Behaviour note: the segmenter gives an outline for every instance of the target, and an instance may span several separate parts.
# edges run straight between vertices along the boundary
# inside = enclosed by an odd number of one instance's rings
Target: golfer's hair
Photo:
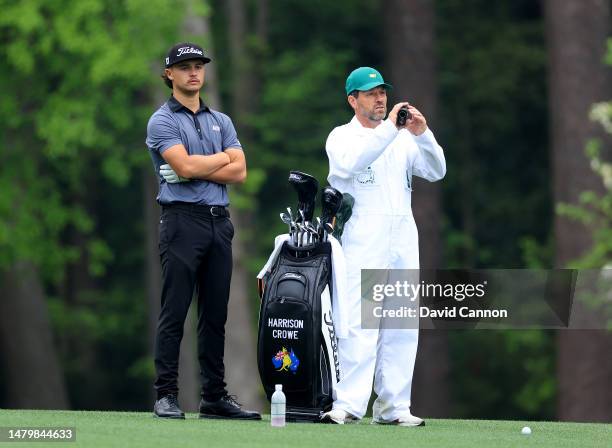
[[[173,88],[173,84],[171,80],[167,77],[166,73],[165,72],[161,74],[161,77],[166,85],[171,89]]]
[[[359,94],[359,91],[358,90],[354,90],[350,92],[349,95],[354,97],[357,98],[358,98]]]

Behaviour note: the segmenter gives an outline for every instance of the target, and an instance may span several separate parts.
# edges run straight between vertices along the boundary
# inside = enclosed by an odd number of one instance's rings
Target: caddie
[[[442,179],[447,171],[443,152],[421,112],[407,102],[395,104],[387,116],[387,90],[392,88],[374,68],[360,67],[349,74],[345,86],[348,103],[354,111],[354,116],[350,122],[332,130],[325,144],[329,161],[328,183],[343,193],[350,193],[355,200],[351,218],[345,225],[342,239],[347,271],[347,295],[339,300],[347,300],[343,309],[348,310],[347,329],[341,329],[338,344],[341,373],[332,410],[324,415],[324,421],[341,424],[353,420],[358,420],[365,416],[374,381],[374,390],[377,396],[373,406],[373,423],[406,426],[424,426],[424,420],[411,414],[411,388],[418,341],[418,329],[362,329],[361,314],[361,269],[419,269],[418,234],[411,208],[412,178],[418,176],[433,182]],[[398,113],[402,107],[408,110],[409,116],[404,126],[397,123]]]

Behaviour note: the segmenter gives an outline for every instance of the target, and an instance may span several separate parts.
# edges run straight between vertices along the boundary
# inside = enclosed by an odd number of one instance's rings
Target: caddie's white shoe
[[[357,421],[358,419],[352,415],[340,409],[332,409],[331,411],[324,413],[320,420],[324,423],[339,424],[352,423]]]
[[[408,412],[408,413],[403,414],[397,419],[390,421],[386,421],[377,418],[373,418],[372,424],[380,424],[404,426],[410,427],[425,426],[425,421],[418,417],[414,416]]]

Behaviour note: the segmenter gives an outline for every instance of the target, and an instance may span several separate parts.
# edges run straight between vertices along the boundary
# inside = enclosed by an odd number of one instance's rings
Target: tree
[[[547,0],[545,4],[547,37],[549,53],[549,96],[551,147],[553,174],[553,189],[555,202],[577,204],[581,193],[586,190],[602,192],[603,188],[590,168],[583,151],[588,139],[599,134],[596,125],[588,120],[589,109],[593,103],[611,97],[610,72],[602,66],[606,39],[610,30],[610,4],[604,0],[568,0],[563,2]],[[612,364],[609,357],[612,352],[612,337],[606,331],[559,331],[557,368],[558,388],[558,417],[563,420],[582,421],[609,421],[612,416],[612,392],[609,386],[612,381]],[[554,223],[556,267],[565,267],[571,261],[583,255],[592,245],[592,228],[577,225],[564,216],[557,215]],[[610,138],[601,137],[609,149]]]
[[[3,295],[2,306],[12,310],[14,321],[3,325],[3,329],[30,329],[28,337],[41,342],[35,349],[15,330],[10,336],[11,346],[24,348],[18,358],[14,350],[3,350],[10,378],[21,382],[10,386],[16,391],[28,391],[41,402],[28,401],[30,407],[53,405],[45,397],[56,397],[55,407],[66,407],[66,394],[58,365],[58,345],[68,374],[84,379],[80,384],[72,383],[72,397],[77,406],[89,391],[96,390],[102,404],[108,395],[102,394],[113,371],[102,372],[94,367],[99,363],[111,366],[119,356],[106,356],[103,347],[119,335],[126,346],[138,339],[139,323],[129,320],[140,311],[129,306],[139,301],[123,300],[121,311],[113,310],[118,296],[130,297],[129,283],[120,291],[110,284],[104,291],[90,291],[76,301],[68,302],[65,285],[69,264],[81,259],[90,276],[102,276],[113,255],[102,235],[105,231],[103,206],[115,187],[128,185],[130,170],[143,160],[131,148],[142,148],[142,136],[137,125],[146,119],[145,105],[137,101],[151,81],[151,74],[143,69],[159,50],[161,35],[171,35],[177,15],[173,9],[162,2],[136,1],[119,3],[107,8],[102,2],[24,0],[20,2],[2,2],[3,13],[0,22],[1,55],[7,69],[0,76],[3,85],[11,86],[4,94],[1,109],[4,165],[0,170],[3,199],[0,208],[0,264],[5,288],[11,286],[12,293]],[[90,182],[105,189],[104,194],[91,195]],[[91,369],[77,374],[76,357]],[[36,384],[43,384],[48,376],[47,391],[35,389]],[[133,386],[127,377],[117,389]],[[78,244],[66,235],[78,235]],[[84,344],[91,344],[86,351],[78,348]],[[53,326],[46,319],[48,307]],[[96,387],[86,387],[91,380]],[[91,198],[98,200],[92,208]]]
[[[429,128],[436,129],[438,91],[435,36],[435,2],[427,0],[393,0],[383,2],[385,29],[394,31],[385,34],[386,65],[393,88],[390,105],[399,101],[408,101],[420,110],[427,119]],[[415,412],[434,417],[449,416],[449,401],[448,380],[449,360],[447,332],[442,330],[420,330],[418,361],[415,366],[413,394]],[[441,183],[430,183],[414,177],[413,211],[419,231],[419,250],[421,267],[435,269],[442,267],[441,217]]]
[[[49,319],[43,288],[36,267],[30,262],[21,262],[15,264],[12,268],[5,270],[1,279],[1,287],[4,292],[0,305],[0,354],[7,373],[6,381],[7,397],[6,407],[12,408],[65,409],[69,407],[69,403],[62,370],[59,363]]]
[[[228,385],[248,407],[262,408],[263,404],[260,382],[257,375],[252,374],[257,364],[255,347],[256,335],[253,317],[257,309],[255,285],[247,260],[255,252],[252,241],[257,235],[248,230],[253,219],[253,212],[256,192],[263,174],[252,162],[250,146],[253,141],[254,131],[251,121],[260,99],[260,90],[255,88],[260,82],[260,73],[255,62],[263,56],[262,50],[266,43],[266,36],[268,0],[258,0],[255,4],[258,16],[257,29],[253,32],[246,1],[240,0],[232,0],[225,3],[228,29],[227,38],[229,42],[230,80],[230,109],[239,136],[247,154],[248,176],[245,186],[231,186],[231,196],[235,234],[233,245],[233,254],[234,258],[231,293],[227,327],[227,373]]]

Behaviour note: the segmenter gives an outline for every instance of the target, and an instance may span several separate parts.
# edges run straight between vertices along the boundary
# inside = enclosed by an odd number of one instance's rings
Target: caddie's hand
[[[177,175],[175,171],[173,170],[169,164],[165,164],[160,166],[159,174],[164,178],[167,183],[172,183],[187,182],[190,180]]]
[[[410,104],[407,102],[403,102],[395,104],[389,113],[388,118],[398,129],[402,129],[406,126],[402,126],[398,127],[396,123],[397,123],[397,116],[399,109],[403,107],[403,106],[407,106]]]
[[[417,136],[423,134],[427,129],[427,123],[425,117],[421,113],[421,112],[414,107],[409,105],[408,108],[409,111],[412,116],[411,119],[407,120],[406,127],[413,135]]]

